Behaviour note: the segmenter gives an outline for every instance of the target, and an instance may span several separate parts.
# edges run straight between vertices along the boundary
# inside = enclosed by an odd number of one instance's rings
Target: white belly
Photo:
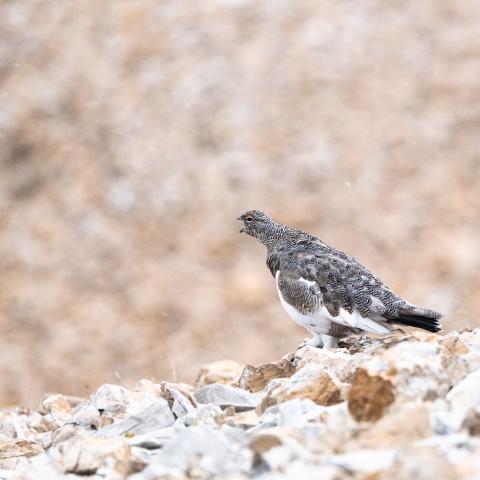
[[[276,274],[276,281],[277,289],[280,301],[287,314],[298,324],[305,328],[309,331],[316,334],[327,334],[330,329],[331,321],[325,314],[323,311],[324,309],[328,316],[328,310],[324,307],[311,315],[304,315],[292,305],[285,301],[278,286],[279,270]]]

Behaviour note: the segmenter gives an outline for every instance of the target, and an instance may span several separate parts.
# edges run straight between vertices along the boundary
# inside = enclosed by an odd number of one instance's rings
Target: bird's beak
[[[245,232],[245,228],[241,228],[239,232],[239,233],[243,233]],[[243,221],[243,220],[240,216],[239,218],[238,216],[237,221],[239,220]]]

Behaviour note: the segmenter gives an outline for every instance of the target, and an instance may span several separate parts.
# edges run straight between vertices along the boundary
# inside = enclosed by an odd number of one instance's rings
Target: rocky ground
[[[478,479],[480,468],[480,329],[438,335],[423,333],[397,333],[381,339],[366,337],[348,339],[339,350],[324,350],[306,347],[275,362],[256,367],[224,361],[206,365],[199,371],[195,385],[141,380],[133,390],[110,384],[101,385],[88,399],[58,395],[46,396],[38,410],[17,408],[0,413],[0,479],[56,479],[84,477],[111,479],[204,479],[216,477],[239,480],[253,476],[263,480],[280,478],[303,479]]]

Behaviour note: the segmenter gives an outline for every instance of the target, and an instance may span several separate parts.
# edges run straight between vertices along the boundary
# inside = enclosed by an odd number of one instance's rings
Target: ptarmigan
[[[353,258],[345,253],[329,246],[311,234],[277,223],[261,211],[251,210],[240,216],[245,226],[241,230],[257,239],[267,247],[267,266],[275,279],[280,300],[284,308],[292,319],[313,334],[313,339],[304,342],[313,346],[331,348],[337,346],[338,339],[354,333],[365,332],[380,334],[389,333],[395,324],[417,327],[433,332],[441,330],[439,320],[441,313],[416,306],[398,296],[377,277]]]

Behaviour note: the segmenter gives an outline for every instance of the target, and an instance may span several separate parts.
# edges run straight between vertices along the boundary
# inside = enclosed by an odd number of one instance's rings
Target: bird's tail
[[[418,307],[412,305],[406,308],[399,309],[399,314],[396,318],[392,319],[393,322],[398,324],[420,328],[432,332],[437,332],[441,330],[441,325],[439,321],[442,315],[435,311]]]

